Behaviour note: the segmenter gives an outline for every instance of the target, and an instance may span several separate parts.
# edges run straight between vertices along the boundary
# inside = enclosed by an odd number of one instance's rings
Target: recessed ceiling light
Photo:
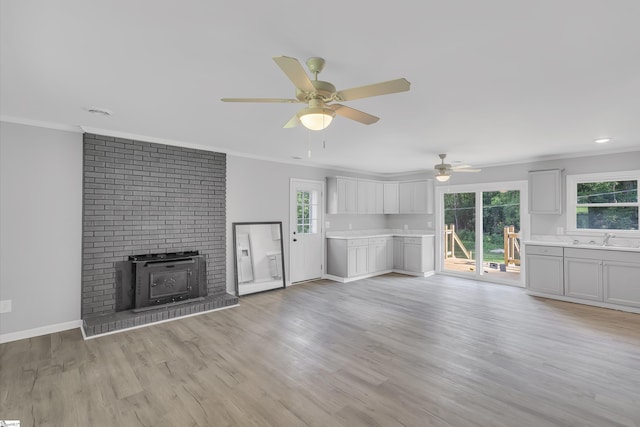
[[[95,107],[90,107],[86,109],[89,113],[99,115],[106,116],[110,116],[112,115],[112,111],[108,109]]]
[[[595,140],[596,143],[601,144],[607,143],[611,141],[611,138],[600,138]]]

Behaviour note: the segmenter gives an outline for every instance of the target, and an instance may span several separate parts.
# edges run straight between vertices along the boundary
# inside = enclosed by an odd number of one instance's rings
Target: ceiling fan
[[[311,73],[315,76],[315,80],[310,79],[300,63],[296,58],[281,56],[272,58],[296,87],[296,97],[291,99],[271,98],[222,98],[221,101],[228,102],[290,103],[305,103],[309,105],[296,113],[283,127],[290,128],[301,124],[311,130],[322,130],[329,126],[336,114],[349,119],[368,125],[375,123],[380,118],[335,102],[340,102],[401,92],[410,90],[410,82],[404,78],[337,91],[333,83],[317,80],[318,74],[324,69],[325,63],[324,58],[314,57],[310,58],[305,62]]]
[[[444,182],[448,181],[450,177],[452,172],[458,173],[459,172],[480,172],[482,169],[475,169],[468,165],[463,165],[453,166],[444,162],[447,154],[438,154],[439,158],[441,159],[441,163],[434,165],[435,174],[435,178],[440,182]]]

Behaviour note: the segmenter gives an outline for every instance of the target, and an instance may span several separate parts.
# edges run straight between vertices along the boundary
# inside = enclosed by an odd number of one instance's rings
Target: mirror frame
[[[282,286],[255,292],[252,293],[258,293],[265,292],[276,289],[281,289],[286,288],[286,284],[284,254],[283,232],[282,221],[266,221],[262,222],[232,222],[233,237],[233,246],[234,272],[235,292],[236,296],[241,297],[239,293],[238,272],[237,240],[237,235],[236,230],[238,226],[249,225],[247,226],[256,225],[278,225],[280,238],[282,281]],[[244,295],[250,295],[250,293]]]

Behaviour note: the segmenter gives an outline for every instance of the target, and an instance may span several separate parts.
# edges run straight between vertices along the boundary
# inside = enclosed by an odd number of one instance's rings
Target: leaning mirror
[[[240,296],[273,289],[285,287],[284,265],[283,258],[282,222],[258,222],[252,223],[238,222],[233,224],[233,234],[235,269],[236,294]]]

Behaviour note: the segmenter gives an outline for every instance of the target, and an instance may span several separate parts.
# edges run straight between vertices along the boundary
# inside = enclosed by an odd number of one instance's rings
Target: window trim
[[[566,202],[567,234],[577,234],[598,235],[608,232],[629,236],[640,236],[640,230],[600,229],[587,229],[577,228],[577,223],[576,208],[580,206],[585,206],[577,204],[577,184],[591,182],[620,181],[634,180],[638,182],[639,195],[637,203],[628,203],[614,204],[620,207],[627,206],[638,207],[640,212],[640,170],[599,173],[566,175]],[[612,206],[613,204],[601,204],[603,207]]]

